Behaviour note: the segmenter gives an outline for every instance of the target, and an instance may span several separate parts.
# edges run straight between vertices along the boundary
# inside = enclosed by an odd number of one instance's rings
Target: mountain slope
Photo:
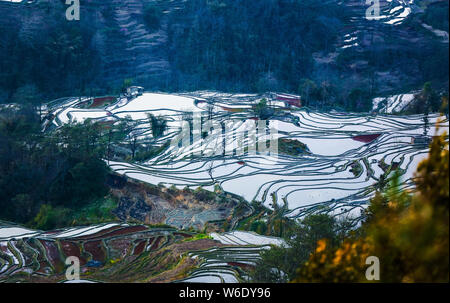
[[[76,91],[90,92],[94,91],[105,92],[120,88],[124,79],[133,78],[135,84],[158,90],[186,90],[209,89],[251,91],[282,90],[296,92],[303,78],[311,79],[318,85],[327,82],[339,90],[332,100],[343,102],[352,89],[361,88],[368,91],[372,96],[402,92],[421,87],[425,81],[432,81],[439,87],[448,87],[448,22],[442,21],[448,8],[448,1],[431,0],[423,1],[407,1],[403,0],[381,1],[380,17],[375,20],[366,20],[367,4],[358,0],[317,2],[312,0],[292,1],[284,0],[237,3],[233,1],[179,0],[94,0],[82,2],[80,22],[68,22],[65,18],[65,1],[36,0],[31,3],[0,2],[1,17],[0,22],[0,63],[1,71],[0,101],[10,100],[22,82],[31,82],[46,94],[71,95]],[[83,41],[74,54],[85,52],[68,63],[60,63],[55,57],[54,43],[50,38],[60,36],[67,33],[68,41],[61,48],[66,50],[75,39]],[[150,28],[146,22],[149,7],[155,9],[158,28]],[[18,51],[12,52],[16,32],[19,32],[20,44]],[[54,73],[45,74],[48,65]],[[21,67],[20,62],[26,62],[27,67]],[[33,59],[41,56],[41,63]]]

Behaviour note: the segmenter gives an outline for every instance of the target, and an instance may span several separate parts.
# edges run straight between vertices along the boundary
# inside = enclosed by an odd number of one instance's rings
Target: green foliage
[[[371,94],[386,81],[383,76],[375,76],[380,72],[405,75],[405,86],[416,88],[420,82],[433,81],[442,86],[448,86],[448,44],[443,43],[421,26],[422,22],[448,32],[448,0],[426,5],[423,13],[415,14],[409,30],[403,32],[412,39],[398,39],[396,32],[384,26],[379,29],[384,41],[377,41],[374,45],[336,50],[337,43],[350,24],[353,11],[335,1],[322,2],[313,0],[291,1],[276,1],[192,0],[175,9],[176,4],[170,1],[145,1],[141,12],[134,13],[139,29],[140,22],[152,33],[161,29],[167,37],[166,43],[161,42],[151,55],[160,61],[168,61],[168,77],[157,74],[143,75],[133,71],[144,57],[128,68],[109,57],[117,51],[117,56],[128,53],[129,45],[119,42],[125,38],[124,32],[133,28],[120,28],[114,20],[114,5],[104,5],[92,12],[88,10],[83,22],[67,22],[60,14],[64,3],[32,5],[29,14],[15,14],[0,25],[0,102],[10,102],[23,94],[23,87],[34,86],[44,99],[63,96],[102,94],[119,91],[124,77],[135,77],[135,83],[168,91],[211,89],[226,91],[300,91],[307,106],[335,106],[345,104],[351,90],[370,86]],[[319,87],[325,80],[340,88],[337,95],[324,99]],[[410,44],[415,39],[420,39],[420,48]],[[364,31],[369,38],[371,30]],[[338,53],[337,62],[332,54]]]
[[[82,225],[96,224],[102,222],[114,221],[116,218],[112,211],[117,208],[118,203],[117,199],[112,196],[107,196],[99,199],[95,201],[95,200],[86,205],[81,208],[71,209],[71,212],[67,218],[65,223],[61,226]]]
[[[133,84],[133,79],[131,78],[128,78],[124,79],[122,84],[121,91],[121,92],[125,93],[127,89],[128,88],[132,86]]]
[[[422,18],[425,23],[433,27],[433,28],[449,32],[449,5],[448,1],[442,1],[428,5]]]
[[[313,68],[312,53],[319,51],[329,51],[337,38],[337,31],[347,13],[338,5],[331,4],[325,5],[314,0],[295,1],[219,1],[193,0],[186,3],[186,8],[169,16],[169,57],[173,66],[180,72],[175,75],[174,83],[187,89],[214,88],[220,90],[254,90],[263,91],[283,89],[295,91],[298,86],[298,79],[310,76]],[[173,26],[183,20],[183,30]]]
[[[286,245],[281,247],[274,246],[270,250],[266,250],[261,253],[261,260],[257,264],[251,275],[253,282],[274,283],[288,282],[294,278],[296,274],[296,268],[302,265],[308,260],[311,253],[316,249],[317,241],[321,239],[329,239],[333,244],[338,244],[338,235],[339,225],[333,217],[323,214],[311,215],[305,218],[301,223],[296,225],[294,230],[286,237]]]
[[[19,222],[25,222],[31,217],[33,213],[34,203],[33,198],[28,194],[18,194],[11,199],[11,204],[14,204],[13,215]]]
[[[87,94],[95,81],[93,80],[99,78],[98,72],[100,61],[98,50],[92,47],[94,36],[92,28],[88,22],[77,23],[67,22],[64,18],[54,16],[52,11],[45,19],[56,23],[41,29],[32,35],[23,33],[22,30],[27,31],[25,23],[27,18],[20,21],[12,27],[0,26],[1,37],[0,41],[0,91],[4,90],[7,94],[6,100],[23,104],[30,103],[37,104],[41,97],[55,97],[69,92],[73,95],[83,93]]]
[[[282,138],[278,139],[278,152],[281,153],[292,156],[297,156],[306,154],[310,153],[309,149],[306,144],[303,143],[298,140],[297,140]]]
[[[212,237],[207,234],[203,233],[199,233],[194,236],[189,238],[184,239],[183,242],[198,241],[196,240],[207,239],[213,239]]]
[[[261,119],[268,119],[272,114],[273,116],[273,110],[269,107],[266,99],[264,98],[263,97],[254,107],[255,115]]]
[[[144,21],[147,27],[151,32],[155,31],[159,29],[161,25],[161,17],[162,13],[157,6],[149,4],[145,7],[143,16],[144,20]]]
[[[358,176],[363,172],[363,168],[359,161],[355,160],[354,160],[350,166],[351,167],[350,172],[352,172],[356,178]]]
[[[420,93],[416,94],[414,100],[408,109],[408,113],[417,114],[422,113],[439,112],[443,105],[443,100],[433,88],[431,82],[426,82],[423,87]]]
[[[320,93],[318,88],[315,82],[309,79],[302,79],[300,82],[298,90],[299,93],[302,97],[302,101],[304,106],[310,106],[314,104],[318,101],[320,97]]]
[[[214,192],[211,192],[202,188],[203,187],[198,187],[194,192],[194,198],[200,201],[210,201],[214,200],[216,196]]]
[[[108,168],[102,160],[98,159],[92,159],[85,162],[79,162],[69,169],[65,175],[55,181],[50,188],[49,198],[56,204],[60,204],[76,208],[84,205],[93,200],[103,197],[108,193],[108,189],[104,182],[108,173]]]
[[[99,126],[88,122],[81,124],[67,125],[51,133],[46,134],[41,132],[39,119],[35,112],[27,108],[19,108],[0,113],[0,197],[0,218],[25,224],[33,224],[33,219],[40,211],[39,222],[35,223],[42,227],[58,225],[61,221],[57,218],[59,213],[66,214],[67,209],[78,209],[91,202],[105,196],[108,192],[105,182],[109,169],[102,159],[106,151],[106,141]]]
[[[170,142],[166,142],[166,143],[162,145],[159,148],[158,146],[154,147],[153,146],[144,148],[138,149],[134,158],[135,161],[145,161],[151,159],[156,156],[160,154],[164,151],[170,146]]]
[[[157,39],[158,46],[150,56],[162,62],[168,62],[167,77],[151,72],[144,75],[138,65],[150,57],[140,54],[138,60],[128,60],[130,64],[128,68],[111,57],[126,54],[134,56],[126,43],[119,43],[126,37],[126,31],[135,28],[120,28],[114,20],[114,5],[103,5],[93,12],[87,11],[83,22],[68,22],[59,15],[64,3],[42,4],[29,6],[30,14],[16,14],[0,26],[0,102],[22,101],[29,102],[66,96],[117,93],[130,85],[131,81],[123,82],[123,77],[134,77],[137,84],[164,91],[188,91],[203,89],[227,91],[275,91],[300,92],[307,106],[321,108],[349,108],[356,111],[366,110],[370,101],[366,94],[374,95],[377,89],[405,89],[401,84],[412,90],[425,81],[433,81],[437,87],[448,87],[448,44],[443,43],[420,25],[423,21],[437,29],[448,31],[448,0],[424,6],[425,11],[415,15],[409,27],[403,32],[411,39],[398,39],[396,32],[384,27],[379,29],[383,39],[371,45],[335,50],[339,40],[351,22],[353,11],[335,1],[322,2],[313,0],[291,1],[277,1],[191,0],[174,10],[176,4],[170,1],[146,1],[141,12],[134,12],[139,30],[140,22],[151,32],[162,30],[165,42]],[[392,84],[387,84],[384,76],[376,76],[381,73],[393,74]],[[420,40],[420,48],[410,44],[415,39]],[[404,81],[396,81],[395,75],[403,75]],[[44,18],[47,24],[38,28]],[[93,18],[94,14],[99,14],[102,18]],[[371,30],[364,31],[369,38]],[[352,90],[362,89],[363,94]],[[334,86],[338,91],[329,91]]]
[[[347,107],[349,110],[359,112],[367,112],[371,110],[372,106],[372,99],[368,91],[368,90],[357,88],[352,90],[348,96],[348,100],[349,104]]]
[[[445,135],[435,137],[432,143],[429,158],[419,164],[416,175],[417,191],[413,196],[399,189],[399,177],[395,177],[386,193],[379,193],[372,199],[368,211],[367,219],[361,229],[360,236],[355,238],[347,238],[340,246],[334,246],[322,240],[318,242],[315,252],[304,266],[300,267],[295,282],[367,282],[364,275],[367,267],[365,261],[368,256],[377,256],[380,260],[380,282],[396,283],[401,282],[449,282],[449,158],[448,143]]]
[[[44,230],[48,230],[65,227],[83,225],[95,224],[104,222],[113,221],[115,218],[111,211],[117,207],[117,201],[111,197],[106,198],[102,198],[83,207],[78,209],[72,209],[64,207],[55,207],[45,204],[41,205],[40,209],[30,225],[34,228]]]
[[[19,104],[23,104],[36,105],[41,101],[40,98],[40,94],[38,88],[33,84],[27,84],[19,87],[15,92],[12,98],[12,101]]]
[[[33,224],[37,229],[48,230],[64,226],[66,222],[67,217],[71,210],[64,208],[54,208],[50,205],[43,204],[40,209],[33,221]]]
[[[253,231],[258,233],[258,234],[285,238],[292,234],[296,228],[296,224],[294,220],[290,219],[285,216],[288,209],[286,204],[279,206],[276,201],[276,196],[272,193],[273,206],[273,210],[270,210],[260,203],[253,201],[251,205],[253,212],[251,215],[238,222],[237,229],[240,230]],[[249,208],[244,204],[242,204],[235,210],[234,217],[242,216]]]
[[[164,133],[164,132],[167,128],[167,120],[166,120],[162,117],[155,117],[154,115],[150,114],[148,114],[148,116],[150,121],[153,137],[156,139],[161,137]]]
[[[254,270],[250,274],[252,282],[259,283],[285,283],[289,281],[288,273],[291,266],[296,263],[291,263],[294,259],[298,259],[294,255],[289,253],[290,251],[286,248],[274,246],[271,249],[263,251],[261,254],[262,259],[258,261]]]
[[[250,231],[253,231],[261,235],[265,235],[267,231],[267,226],[266,222],[260,220],[256,220],[252,222],[250,226]]]

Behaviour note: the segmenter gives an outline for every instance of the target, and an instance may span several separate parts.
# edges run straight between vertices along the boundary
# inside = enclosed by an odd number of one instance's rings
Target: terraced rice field
[[[86,227],[79,227],[47,232],[33,231],[19,227],[0,223],[0,282],[10,279],[32,279],[50,282],[75,282],[66,280],[64,274],[67,267],[65,263],[66,257],[79,257],[82,274],[108,265],[106,270],[114,269],[114,264],[125,259],[125,265],[121,265],[108,281],[121,281],[121,271],[129,266],[137,270],[145,267],[149,253],[161,251],[166,247],[171,251],[170,246],[192,236],[188,233],[165,228],[151,228],[141,225],[134,225],[112,223]],[[234,283],[246,281],[248,270],[254,266],[261,250],[266,249],[273,245],[282,245],[283,241],[277,238],[261,236],[253,233],[236,231],[223,234],[211,234],[216,244],[205,250],[194,250],[188,253],[189,258],[198,261],[199,266],[188,273],[188,278],[173,282],[215,282]],[[83,283],[104,282],[100,279],[85,276],[77,282]]]
[[[356,216],[373,195],[378,184],[389,179],[395,169],[400,169],[403,187],[413,189],[414,173],[419,162],[427,156],[430,137],[449,128],[448,119],[435,114],[428,117],[428,123],[423,115],[408,116],[343,113],[336,112],[326,113],[303,110],[285,110],[283,105],[267,96],[226,94],[211,92],[196,92],[182,95],[146,94],[130,101],[124,99],[102,110],[77,109],[77,104],[72,100],[55,108],[54,124],[61,124],[76,116],[81,120],[88,118],[100,121],[107,120],[116,121],[128,117],[138,123],[139,138],[144,142],[151,139],[151,129],[147,116],[148,112],[168,120],[168,128],[163,137],[157,140],[158,145],[170,142],[180,134],[183,121],[189,115],[202,113],[212,118],[211,131],[206,137],[198,137],[179,148],[172,146],[154,158],[142,163],[131,163],[108,161],[111,168],[118,173],[152,184],[174,185],[181,189],[188,185],[192,188],[201,186],[212,191],[217,184],[224,190],[241,196],[248,201],[259,201],[269,207],[275,202],[279,204],[287,203],[290,217],[301,217],[310,212],[324,209],[337,214],[349,212]],[[247,135],[248,126],[255,122],[255,115],[251,109],[263,97],[269,98],[269,103],[275,110],[275,114],[267,123],[268,127],[276,130],[276,138],[296,140],[306,145],[309,152],[295,156],[280,153],[272,154],[246,152],[241,155],[232,148],[239,147],[242,139],[245,146],[253,146],[265,138],[266,134]],[[240,112],[228,111],[227,108],[243,108]],[[439,120],[440,130],[435,129]]]
[[[143,225],[133,225],[112,223],[93,226],[72,228],[47,232],[33,231],[15,226],[0,224],[0,282],[14,275],[39,276],[46,278],[53,282],[64,280],[65,261],[67,257],[74,256],[79,258],[81,267],[86,271],[91,267],[102,266],[110,260],[120,260],[130,256],[139,256],[145,252],[157,251],[174,242],[191,236],[190,234],[178,232],[174,229],[160,228],[149,228]]]
[[[143,162],[107,161],[115,172],[150,184],[194,188],[201,186],[212,191],[218,186],[223,190],[240,196],[249,201],[257,201],[272,209],[274,203],[287,205],[287,217],[300,218],[312,212],[326,212],[336,215],[350,214],[356,221],[379,186],[389,181],[396,169],[401,173],[402,188],[414,190],[414,173],[419,162],[427,156],[432,136],[449,130],[448,119],[435,114],[406,116],[383,114],[364,114],[334,112],[326,113],[287,107],[271,95],[237,95],[203,91],[176,95],[148,93],[131,100],[121,99],[105,108],[95,109],[83,109],[80,104],[85,98],[62,99],[49,104],[46,123],[58,127],[66,123],[88,119],[116,123],[127,117],[137,124],[133,132],[143,144],[150,142],[162,146],[178,138],[183,145],[172,144],[155,157]],[[113,225],[81,229],[77,228],[49,234],[15,228],[8,231],[14,238],[0,238],[2,253],[1,275],[19,270],[37,272],[45,275],[61,266],[60,255],[88,253],[89,258],[103,260],[141,253],[150,249],[157,249],[176,238],[169,231],[130,230],[138,227]],[[235,231],[225,234],[210,234],[220,245],[204,250],[190,252],[189,257],[200,261],[200,266],[191,272],[183,282],[241,282],[247,279],[246,270],[255,264],[261,250],[274,245],[282,245],[282,240]],[[249,127],[258,123],[253,108],[262,98],[266,98],[273,113],[266,125],[267,129],[276,130],[273,137],[288,142],[299,141],[295,146],[306,146],[299,154],[286,154],[281,149],[276,153],[252,152],[251,147],[267,141],[266,132],[249,133]],[[168,121],[168,127],[161,138],[153,138],[148,113],[163,117]],[[202,115],[203,119],[210,118],[200,134],[183,133],[183,127],[197,115]],[[394,111],[410,99],[408,94],[389,99],[386,105]],[[27,259],[21,249],[37,252]],[[122,237],[119,232],[123,231],[127,234]]]
[[[379,1],[379,10],[377,16],[375,10],[369,10],[370,15],[366,15],[366,12],[359,10],[352,16],[350,20],[354,25],[351,27],[352,31],[345,34],[338,45],[338,49],[356,48],[361,47],[359,46],[365,42],[361,38],[361,28],[364,28],[363,24],[369,20],[376,20],[386,25],[395,27],[404,23],[413,12],[414,9],[416,9],[414,0],[390,0],[386,1]],[[363,7],[364,10],[368,9],[374,2],[370,3],[372,4]],[[355,3],[355,7],[358,8],[359,2],[353,1]]]
[[[216,248],[189,253],[192,258],[199,258],[203,261],[199,267],[190,273],[189,277],[178,282],[195,283],[231,283],[246,282],[246,270],[256,265],[256,261],[260,258],[260,250],[270,248],[270,244],[279,246],[285,244],[281,239],[273,237],[267,237],[247,232],[235,231],[222,234],[212,233],[211,236],[216,240],[227,246]]]

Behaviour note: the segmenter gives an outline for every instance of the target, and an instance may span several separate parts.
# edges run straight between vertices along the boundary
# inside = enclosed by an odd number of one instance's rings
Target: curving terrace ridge
[[[336,214],[350,212],[356,217],[378,187],[392,176],[393,170],[400,169],[404,188],[414,189],[413,178],[417,165],[428,153],[427,141],[436,133],[435,123],[440,120],[440,133],[448,127],[448,119],[435,115],[429,115],[429,124],[422,115],[402,116],[343,113],[324,113],[305,110],[285,110],[272,100],[273,107],[282,109],[279,114],[270,120],[269,126],[277,130],[279,139],[305,144],[308,152],[294,156],[280,152],[276,155],[252,154],[237,155],[229,150],[237,141],[237,134],[244,134],[254,115],[250,109],[258,97],[253,95],[235,95],[205,92],[196,92],[181,95],[147,94],[132,100],[119,103],[103,110],[78,109],[73,101],[55,108],[56,120],[68,122],[74,116],[82,120],[87,117],[100,121],[107,119],[114,121],[129,116],[138,123],[139,137],[142,142],[152,140],[146,114],[162,115],[169,121],[167,130],[163,137],[157,140],[158,144],[170,143],[180,132],[180,122],[184,115],[193,111],[206,112],[209,104],[213,105],[212,117],[215,122],[224,124],[233,122],[228,133],[216,130],[206,137],[180,149],[169,148],[159,155],[143,163],[129,163],[109,161],[110,167],[118,173],[142,181],[156,185],[161,183],[170,186],[174,185],[181,189],[187,186],[194,187],[201,186],[212,191],[217,184],[225,191],[242,196],[248,201],[258,201],[271,208],[274,201],[279,204],[287,203],[291,217],[300,217],[312,211],[330,211]],[[224,141],[228,149],[225,154],[208,156],[204,153],[221,145]],[[204,154],[200,157],[192,157],[191,150],[201,150]],[[255,144],[254,139],[245,137],[245,143]]]
[[[150,228],[146,226],[111,223],[85,227],[79,227],[45,232],[33,231],[0,222],[0,282],[15,282],[19,281],[38,282],[66,282],[65,271],[65,261],[67,257],[77,257],[80,261],[82,280],[78,281],[86,283],[93,282],[172,282],[176,281],[189,282],[217,282],[234,283],[243,281],[247,270],[253,266],[259,257],[259,252],[273,244],[279,245],[282,241],[278,239],[245,232],[218,234],[213,234],[214,240],[210,239],[193,241],[182,241],[192,237],[192,233],[165,228]],[[186,278],[180,280],[180,275],[177,271],[177,267],[184,271],[192,267]],[[234,239],[231,243],[223,239]]]

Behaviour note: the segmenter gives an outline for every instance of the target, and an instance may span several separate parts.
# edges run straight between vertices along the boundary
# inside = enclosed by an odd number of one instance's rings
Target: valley
[[[87,0],[75,1],[55,0],[0,0],[0,283],[202,283],[375,282],[366,271],[368,257],[381,258],[382,282],[448,282],[448,253],[449,31],[448,0],[269,0],[247,1],[223,0]],[[77,11],[77,19],[66,16],[68,6]]]
[[[249,225],[241,223],[255,216],[264,221],[275,211],[292,220],[303,218],[307,215],[325,213],[334,216],[346,216],[357,226],[362,213],[377,189],[382,188],[394,175],[394,171],[400,172],[402,188],[414,191],[414,173],[419,162],[426,157],[429,149],[427,144],[433,135],[437,135],[448,129],[448,119],[437,114],[430,114],[427,121],[422,114],[409,116],[380,114],[325,113],[302,108],[288,107],[273,94],[260,95],[232,94],[200,91],[175,95],[148,93],[129,98],[123,97],[104,105],[90,108],[89,103],[96,101],[87,97],[60,99],[47,105],[42,125],[46,132],[57,132],[59,127],[68,123],[98,123],[113,126],[125,119],[132,124],[123,140],[111,146],[112,153],[105,160],[112,172],[108,182],[111,194],[118,203],[112,212],[118,221],[85,227],[75,227],[45,232],[23,229],[7,223],[1,225],[0,231],[2,279],[9,281],[63,281],[64,256],[74,255],[80,257],[83,272],[82,280],[101,282],[115,281],[170,282],[181,280],[185,282],[238,282],[247,280],[247,271],[251,269],[261,250],[273,245],[281,245],[283,240],[242,231],[226,232]],[[259,140],[258,136],[250,136],[243,125],[256,122],[254,107],[262,99],[266,99],[271,113],[267,127],[276,128],[276,139],[299,143],[309,152],[294,154],[267,154],[245,150],[241,154],[226,149],[235,146],[236,134],[241,133],[247,147]],[[226,132],[224,128],[211,128],[211,132],[181,148],[168,144],[181,130],[183,119],[190,119],[195,112],[202,113],[220,125],[231,122],[233,132]],[[162,147],[157,154],[139,161],[132,159],[131,145],[138,146],[137,150],[149,145]],[[167,128],[159,138],[153,136],[153,124],[149,122],[148,113],[167,121]],[[223,152],[210,156],[206,153],[209,147],[219,145],[227,142]],[[204,239],[197,239],[200,231],[207,234]],[[273,226],[269,225],[266,234],[273,234]],[[196,157],[190,152],[200,148]],[[108,136],[107,127],[103,135]]]

